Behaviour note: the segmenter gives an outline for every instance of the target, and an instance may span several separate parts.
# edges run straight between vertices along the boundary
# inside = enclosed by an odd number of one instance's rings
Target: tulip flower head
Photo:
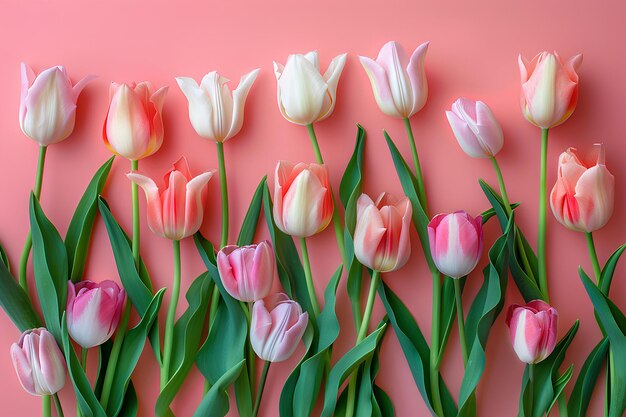
[[[307,125],[324,120],[331,115],[336,103],[336,92],[340,76],[346,61],[347,54],[341,54],[334,58],[323,75],[321,74],[317,50],[303,54],[295,54],[289,55],[285,65],[274,62],[274,70],[277,81],[277,95],[279,109],[284,118],[293,123],[301,125]]]
[[[376,60],[362,56],[358,57],[370,80],[376,101],[381,110],[387,115],[398,118],[409,118],[423,108],[426,102],[428,94],[428,87],[424,67],[425,59],[429,43],[424,43],[417,47],[410,58],[402,46],[394,41],[390,41],[382,47]]]
[[[274,254],[271,245],[267,240],[258,244],[240,247],[233,245],[226,246],[217,253],[217,266],[222,283],[229,294],[237,300],[245,302],[254,302],[268,296],[271,290],[274,276],[275,264]]]
[[[308,237],[320,232],[326,228],[331,221],[334,208],[327,168],[323,165],[313,163],[309,164],[303,163],[294,164],[286,161],[280,161],[276,167],[275,176],[274,201],[273,212],[274,220],[278,228],[285,233],[295,237]]]
[[[76,284],[71,281],[68,282],[68,293],[66,313],[68,331],[73,340],[84,348],[89,348],[101,345],[111,337],[117,328],[126,297],[125,291],[119,287],[117,283],[108,280],[98,283],[87,281],[82,281]]]
[[[173,240],[179,240],[192,235],[198,231],[202,223],[204,211],[204,205],[203,191],[215,171],[205,172],[195,177],[191,175],[186,158],[182,157],[175,163],[173,168],[164,175],[165,187],[160,190],[152,179],[144,175],[133,172],[127,174],[128,178],[143,188],[147,199],[148,225],[155,234]]]
[[[86,84],[94,78],[88,75],[73,86],[64,67],[60,66],[52,67],[43,71],[37,77],[33,71],[27,64],[21,63],[21,73],[22,83],[19,116],[20,126],[25,135],[37,142],[42,147],[48,146],[66,139],[73,131],[75,123],[76,105],[79,96]]]
[[[518,59],[522,85],[521,92],[521,106],[523,114],[528,121],[541,128],[546,129],[560,125],[570,117],[577,105],[579,79],[577,71],[582,62],[582,54],[575,55],[564,62],[556,52],[553,54],[545,51],[535,56],[530,62],[520,55]]]
[[[452,109],[446,112],[447,119],[459,144],[465,153],[474,158],[487,158],[494,157],[501,149],[503,145],[503,132],[498,122],[489,107],[483,101],[476,101],[465,98],[459,98],[452,105]]]
[[[428,226],[428,231],[431,255],[435,264],[440,272],[452,278],[461,278],[473,271],[481,257],[483,246],[482,217],[480,215],[474,218],[464,211],[458,211],[450,214],[440,214],[432,218]]]
[[[557,340],[558,312],[555,309],[543,301],[539,300],[534,300],[524,306],[512,305],[507,312],[506,323],[510,330],[510,335],[513,347],[520,361],[530,364],[535,364],[541,362],[550,355],[556,346]]]
[[[608,222],[612,214],[614,206],[614,177],[605,166],[605,152],[604,145],[600,143],[598,158],[596,164],[592,166],[585,165],[579,157],[576,149],[570,148],[560,155],[558,168],[557,181],[550,195],[551,208],[557,221],[573,231],[592,232],[601,228]]]
[[[10,349],[11,358],[19,380],[23,388],[32,395],[39,396],[55,394],[62,389],[65,384],[66,372],[66,365],[64,357],[52,334],[46,328],[39,328],[24,332],[17,343],[13,343]]]
[[[386,193],[381,193],[375,204],[368,195],[362,193],[357,202],[357,217],[354,235],[354,252],[359,262],[371,269],[382,272],[388,272],[396,270],[405,265],[411,254],[410,234],[412,207],[408,198],[397,199]]]
[[[176,77],[178,84],[188,100],[189,104],[189,117],[192,125],[200,137],[217,142],[224,142],[237,134],[243,126],[245,100],[260,70],[256,69],[242,76],[237,88],[232,93],[227,84],[229,80],[215,71],[205,74],[199,86],[194,79],[187,77]]]
[[[271,362],[280,362],[289,358],[295,351],[306,329],[308,321],[308,314],[302,310],[298,303],[289,299],[285,293],[279,293],[255,302],[253,306],[250,333],[250,342],[255,353],[263,360]]]
[[[168,87],[163,87],[155,91],[149,82],[141,82],[137,84],[122,84],[112,83],[110,87],[110,101],[108,113],[104,125],[103,133],[105,144],[113,153],[118,154],[130,160],[138,160],[149,156],[158,151],[162,144],[164,135],[164,130],[162,118],[162,110]]]

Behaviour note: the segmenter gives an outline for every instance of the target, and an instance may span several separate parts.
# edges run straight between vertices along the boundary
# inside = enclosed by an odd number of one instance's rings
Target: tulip
[[[250,333],[250,342],[255,353],[263,360],[271,362],[280,362],[289,358],[294,352],[306,329],[308,321],[308,314],[302,310],[298,303],[289,299],[285,293],[277,293],[265,299],[256,301],[253,306]]]
[[[238,301],[253,302],[265,298],[271,290],[274,274],[275,265],[274,254],[271,245],[267,240],[258,244],[240,247],[233,245],[226,246],[217,253],[217,266],[222,283],[229,294]]]
[[[362,56],[358,57],[370,80],[376,101],[381,110],[387,115],[398,118],[409,118],[423,108],[426,102],[428,94],[428,89],[424,66],[425,59],[429,43],[425,42],[416,48],[410,59],[402,46],[393,40],[385,44],[381,49],[376,60]]]
[[[162,145],[164,133],[162,117],[162,110],[168,87],[163,87],[155,91],[149,82],[141,82],[137,84],[122,84],[112,83],[110,87],[110,101],[108,113],[104,125],[103,133],[105,144],[112,152],[131,160],[138,160],[149,156],[156,152]]]
[[[173,240],[179,240],[192,235],[198,231],[202,223],[204,210],[204,203],[203,192],[214,171],[205,172],[193,178],[190,173],[186,157],[181,157],[170,171],[164,176],[165,186],[164,190],[159,190],[154,180],[144,175],[133,172],[126,174],[129,179],[143,188],[146,195],[148,215],[148,225],[155,234]]]
[[[551,354],[555,347],[557,342],[557,336],[558,314],[555,309],[543,301],[539,300],[534,300],[524,306],[512,305],[507,312],[506,322],[509,327],[511,340],[515,351],[518,357],[523,363],[534,364],[541,362]]]
[[[346,61],[347,54],[340,54],[332,60],[323,76],[320,71],[318,55],[315,50],[306,54],[295,54],[289,55],[284,66],[274,61],[274,70],[277,81],[277,95],[279,108],[284,118],[293,123],[301,125],[307,125],[324,120],[332,114],[336,100],[336,92],[339,79]]]
[[[405,265],[411,254],[410,237],[410,229],[412,210],[411,202],[405,197],[397,199],[386,193],[381,193],[375,204],[368,195],[362,193],[357,202],[357,217],[354,235],[354,252],[359,262],[371,269],[382,272],[388,272],[396,270]]]
[[[29,393],[36,396],[51,395],[56,393],[62,389],[65,383],[66,368],[65,359],[54,338],[50,332],[44,328],[39,328],[26,331],[21,336],[18,342],[11,345],[10,352],[14,367],[22,387]]]
[[[294,164],[286,161],[280,161],[276,167],[273,214],[276,225],[280,230],[289,235],[302,238],[311,236],[324,230],[330,222],[332,217],[334,205],[326,166],[314,163],[309,164],[303,163]]]
[[[36,76],[32,69],[26,64],[22,62],[21,69],[22,84],[19,117],[20,126],[25,135],[37,142],[42,147],[57,143],[67,138],[74,129],[77,100],[83,88],[95,77],[87,76],[73,86],[64,67],[58,66],[47,69]]]
[[[176,77],[178,84],[189,102],[189,117],[192,125],[200,137],[218,142],[224,142],[237,134],[241,129],[243,124],[245,103],[248,93],[260,70],[256,69],[241,77],[237,88],[233,92],[226,84],[230,81],[215,71],[205,74],[199,86],[194,79],[187,77]]]
[[[460,278],[469,274],[476,266],[481,257],[483,246],[482,219],[480,215],[474,218],[464,211],[458,211],[451,214],[440,214],[432,218],[428,226],[428,231],[431,255],[436,266],[441,273],[453,278]]]
[[[590,233],[603,227],[608,221],[612,215],[614,203],[614,178],[605,165],[605,152],[604,145],[600,144],[598,158],[595,166],[586,166],[579,158],[576,149],[570,148],[560,156],[556,183],[551,193],[550,200],[553,213],[558,222],[572,230]]]
[[[109,339],[116,330],[126,298],[125,291],[119,287],[117,283],[108,280],[98,283],[87,281],[82,281],[76,284],[68,281],[68,293],[66,313],[68,331],[73,340],[84,348],[89,348],[101,345]]]
[[[578,96],[578,86],[579,80],[577,71],[582,62],[582,54],[574,55],[565,64],[557,53],[543,52],[535,56],[530,63],[520,55],[518,59],[522,84],[521,99],[522,112],[528,121],[543,129],[551,128],[559,125],[568,119],[576,107]]]
[[[450,111],[445,111],[450,125],[457,140],[463,151],[471,157],[478,158],[490,158],[495,156],[501,149],[503,145],[503,132],[498,122],[489,107],[483,101],[475,101],[465,98],[460,98],[453,103]]]

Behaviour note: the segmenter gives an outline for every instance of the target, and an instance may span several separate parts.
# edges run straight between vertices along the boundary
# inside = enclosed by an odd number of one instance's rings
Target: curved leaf
[[[199,406],[194,414],[194,417],[222,417],[227,414],[230,407],[228,396],[226,392],[227,388],[235,382],[241,371],[245,366],[245,360],[241,360],[221,376],[212,386],[204,397]]]
[[[253,242],[258,222],[263,201],[263,192],[266,186],[266,182],[267,176],[264,176],[256,189],[243,222],[238,236],[237,243],[240,246],[249,245]]]
[[[603,294],[608,295],[612,281],[615,270],[620,257],[626,248],[626,244],[623,244],[610,256],[601,272],[600,284],[600,288]]]
[[[586,415],[588,406],[600,371],[606,359],[609,346],[609,339],[605,338],[599,342],[586,359],[580,372],[573,389],[568,404],[568,417],[583,417]]]

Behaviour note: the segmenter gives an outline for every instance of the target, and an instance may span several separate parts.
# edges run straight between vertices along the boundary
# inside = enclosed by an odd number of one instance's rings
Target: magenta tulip
[[[543,301],[539,300],[534,300],[524,306],[512,305],[507,312],[506,322],[509,327],[511,340],[515,351],[519,359],[524,363],[535,364],[542,361],[550,355],[556,346],[557,340],[558,312],[555,309]]]
[[[450,125],[457,140],[463,151],[471,157],[478,158],[487,158],[494,157],[501,149],[503,145],[503,132],[498,122],[489,107],[481,101],[475,101],[465,98],[459,98],[453,103],[450,111],[445,111]]]
[[[226,246],[217,253],[217,266],[222,283],[229,294],[238,301],[253,302],[265,298],[270,293],[274,276],[275,264],[274,254],[271,245],[267,240],[258,244],[240,247],[233,245]]]

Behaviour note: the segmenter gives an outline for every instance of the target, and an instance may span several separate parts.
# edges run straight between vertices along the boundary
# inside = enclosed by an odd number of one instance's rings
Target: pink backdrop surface
[[[322,0],[306,3],[279,1],[104,1],[100,2],[31,0],[4,6],[0,19],[0,89],[3,103],[0,115],[0,238],[15,268],[28,228],[28,195],[34,181],[37,145],[22,134],[17,119],[20,89],[19,66],[23,60],[36,70],[64,64],[75,81],[90,73],[99,76],[81,94],[75,132],[69,139],[49,149],[42,198],[43,209],[63,234],[92,172],[111,155],[102,143],[102,125],[108,106],[108,83],[150,80],[157,86],[170,85],[164,111],[166,137],[161,152],[140,162],[142,171],[159,178],[180,155],[187,155],[193,172],[217,168],[215,146],[197,136],[187,117],[187,102],[173,77],[183,75],[198,78],[215,69],[237,83],[241,75],[258,66],[262,69],[247,102],[244,129],[225,146],[231,198],[231,230],[238,230],[252,194],[263,174],[272,179],[276,160],[310,161],[314,159],[305,128],[286,122],[277,109],[272,60],[284,62],[288,54],[318,49],[323,69],[340,52],[350,53],[339,85],[337,105],[332,117],[316,126],[320,143],[336,189],[354,144],[357,121],[368,130],[364,191],[376,195],[382,191],[402,192],[381,132],[387,128],[407,159],[411,156],[401,121],[389,118],[379,111],[357,55],[375,56],[386,41],[397,40],[410,50],[426,40],[431,41],[426,63],[430,94],[426,107],[412,119],[433,213],[465,209],[475,214],[489,207],[477,183],[478,177],[497,185],[489,161],[470,159],[458,148],[443,112],[459,95],[487,101],[504,128],[505,146],[499,157],[512,201],[521,201],[517,221],[531,242],[536,240],[539,130],[524,120],[519,109],[518,52],[530,58],[543,49],[556,50],[565,57],[583,52],[579,105],[571,119],[550,134],[548,184],[554,184],[558,154],[570,146],[589,151],[598,140],[607,144],[607,165],[617,179],[616,211],[608,226],[595,234],[601,262],[625,239],[624,186],[626,164],[620,163],[626,149],[624,126],[626,82],[623,71],[626,60],[619,45],[626,39],[625,6],[616,0],[589,7],[586,1],[552,2],[426,2],[390,0],[383,2]],[[565,361],[576,365],[576,373],[600,336],[589,301],[576,272],[579,263],[591,272],[583,235],[564,229],[548,214],[548,247],[550,287],[553,304],[560,313],[559,337],[579,317],[582,324]],[[515,415],[523,367],[511,349],[503,313],[495,323],[487,348],[487,366],[478,391],[479,416]],[[383,344],[379,384],[390,394],[399,417],[427,415],[395,335],[390,331]],[[403,270],[383,277],[411,309],[427,338],[430,334],[431,284],[417,238],[413,232],[414,257]],[[20,335],[4,313],[0,313],[0,409],[5,416],[36,416],[41,403],[21,389],[9,359],[9,347]],[[158,288],[170,284],[172,265],[170,243],[152,234],[142,220],[142,253]],[[340,261],[331,227],[309,242],[318,294]],[[124,229],[130,229],[130,186],[124,175],[129,169],[128,161],[117,158],[105,194]],[[139,394],[140,417],[151,416],[157,394],[159,370],[148,347],[133,378]],[[86,275],[91,280],[118,279],[104,225],[97,222]],[[293,358],[272,367],[261,411],[262,416],[276,416],[281,385],[303,351],[301,347]],[[344,284],[339,289],[338,315],[343,329],[333,354],[336,359],[354,343],[355,334]],[[191,416],[201,397],[201,377],[194,369],[173,406],[178,416]],[[444,359],[443,373],[452,392],[458,393],[463,369],[455,329]],[[210,184],[211,203],[202,232],[213,241],[219,240],[219,186],[215,178]],[[191,240],[183,242],[183,291],[203,267]],[[617,304],[626,309],[626,266],[620,265],[611,291]],[[470,280],[464,303],[469,304],[482,279],[478,269]],[[70,383],[60,394],[68,416],[74,415]],[[491,245],[500,231],[494,221],[486,228],[486,244]],[[510,281],[506,305],[521,300],[514,283]],[[601,415],[601,395],[595,395],[589,415]],[[383,309],[377,300],[372,322],[382,317]],[[268,236],[263,225],[257,238]]]

